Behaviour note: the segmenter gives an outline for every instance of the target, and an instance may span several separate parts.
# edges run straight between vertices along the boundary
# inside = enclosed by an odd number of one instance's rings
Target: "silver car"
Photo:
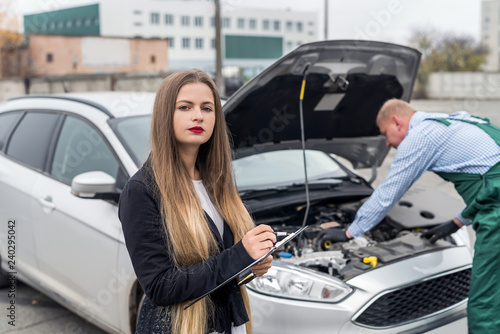
[[[376,113],[384,101],[393,97],[409,100],[420,57],[416,50],[392,44],[363,41],[330,41],[304,45],[290,53],[241,88],[226,101],[224,109],[234,145],[236,182],[241,196],[257,223],[270,224],[275,231],[292,232],[306,224],[308,229],[277,252],[269,273],[248,283],[255,333],[419,333],[434,330],[446,331],[456,325],[466,328],[466,307],[472,260],[469,239],[465,229],[433,244],[419,237],[421,232],[449,219],[462,209],[462,202],[432,189],[415,189],[409,192],[378,225],[362,238],[334,244],[320,238],[321,231],[328,228],[345,228],[353,219],[356,211],[373,190],[369,182],[351,169],[372,168],[374,175],[388,151],[375,123]],[[0,257],[5,283],[19,278],[110,333],[133,333],[143,294],[132,269],[117,214],[117,204],[121,189],[147,158],[149,130],[154,94],[105,92],[21,97],[0,105]],[[342,163],[341,158],[350,162],[352,168]]]

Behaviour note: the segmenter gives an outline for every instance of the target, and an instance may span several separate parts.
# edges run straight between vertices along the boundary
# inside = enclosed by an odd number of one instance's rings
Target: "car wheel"
[[[138,282],[136,282],[131,292],[130,298],[129,309],[129,321],[131,333],[135,333],[137,325],[139,318],[140,311],[145,297],[145,295],[141,287]]]
[[[2,272],[0,270],[0,288],[1,288],[5,287],[9,285],[8,275],[6,275]]]
[[[143,293],[138,304],[137,310],[136,321],[136,326],[139,320],[140,313],[144,300],[146,296],[144,293]]]

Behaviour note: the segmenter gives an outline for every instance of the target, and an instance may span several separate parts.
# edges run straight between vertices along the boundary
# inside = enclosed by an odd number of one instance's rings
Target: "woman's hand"
[[[273,257],[274,256],[270,255],[268,257],[264,259],[260,262],[252,267],[251,268],[252,272],[256,274],[257,277],[260,277],[267,273],[268,269],[271,268],[272,264]]]
[[[248,254],[255,260],[256,260],[265,255],[273,246],[276,241],[276,236],[273,232],[273,230],[270,226],[266,225],[259,225],[246,233],[242,240],[243,245]]]

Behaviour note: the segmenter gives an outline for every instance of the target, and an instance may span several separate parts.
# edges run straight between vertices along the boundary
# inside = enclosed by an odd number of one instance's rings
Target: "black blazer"
[[[159,197],[156,191],[149,163],[147,161],[142,168],[130,179],[124,188],[120,198],[119,207],[119,218],[122,224],[126,246],[130,255],[135,272],[141,286],[153,306],[144,308],[140,311],[148,309],[151,314],[146,317],[141,314],[138,327],[144,328],[146,333],[149,327],[159,323],[158,317],[162,312],[155,308],[165,307],[199,297],[227,279],[253,262],[252,258],[247,253],[241,241],[235,244],[233,235],[228,225],[224,222],[224,237],[222,241],[216,226],[206,213],[206,221],[219,244],[219,253],[202,262],[177,268],[173,264],[170,257],[168,241],[163,230],[160,212]],[[215,304],[215,316],[208,324],[209,331],[230,333],[232,323],[236,326],[242,325],[249,320],[240,291],[235,280],[209,295]],[[150,324],[140,323],[142,320],[151,322]]]

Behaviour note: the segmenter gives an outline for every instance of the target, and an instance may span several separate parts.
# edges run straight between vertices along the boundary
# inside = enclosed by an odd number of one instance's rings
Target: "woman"
[[[218,92],[213,81],[206,73],[198,70],[186,70],[169,75],[159,87],[153,108],[151,135],[151,153],[143,167],[129,180],[122,193],[119,206],[119,217],[122,223],[126,243],[138,280],[146,295],[141,309],[136,333],[179,333],[184,334],[201,333],[251,333],[248,297],[244,287],[239,288],[235,282],[230,282],[185,310],[187,302],[204,294],[268,252],[276,238],[271,227],[264,225],[256,227],[241,201],[233,181],[230,145]],[[265,274],[271,265],[272,257],[270,256],[251,269],[258,276]]]

